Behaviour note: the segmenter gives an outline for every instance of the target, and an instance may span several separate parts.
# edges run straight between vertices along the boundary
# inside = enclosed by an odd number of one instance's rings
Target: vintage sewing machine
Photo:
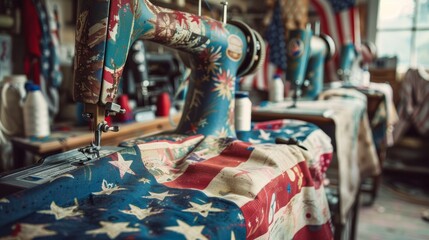
[[[54,177],[48,176],[43,184],[0,199],[0,236],[24,238],[46,237],[62,239],[66,238],[81,239],[92,237],[102,238],[169,239],[251,239],[262,238],[285,239],[332,239],[330,216],[323,186],[320,181],[315,181],[306,164],[314,160],[307,151],[295,145],[275,144],[254,145],[236,140],[234,125],[234,96],[237,77],[249,73],[258,68],[264,59],[264,48],[262,38],[244,23],[236,21],[227,21],[225,13],[222,22],[212,19],[156,6],[146,0],[122,1],[80,0],[76,38],[75,77],[75,100],[85,104],[85,113],[92,123],[94,143],[73,153],[89,157],[72,165],[78,168]],[[192,74],[182,118],[174,132],[153,136],[158,139],[131,146],[102,158],[104,147],[101,143],[101,133],[108,131],[119,131],[117,127],[108,126],[104,116],[123,112],[120,106],[114,103],[129,48],[138,37],[187,52],[193,61]],[[71,166],[64,156],[57,156],[62,165]]]
[[[309,28],[290,31],[290,36],[287,43],[288,49],[288,57],[286,79],[292,83],[293,93],[292,97],[293,101],[292,107],[296,107],[296,102],[298,98],[315,99],[322,90],[323,86],[324,72],[324,62],[330,58],[335,54],[335,47],[332,38],[326,35],[313,35],[312,31]]]
[[[96,152],[100,145],[97,140],[102,132],[119,130],[117,128],[108,126],[104,119],[108,115],[121,113],[121,108],[114,103],[128,51],[132,43],[139,38],[159,43],[189,53],[189,57],[194,61],[195,65],[187,98],[187,104],[183,112],[183,116],[175,132],[186,133],[201,133],[207,135],[215,135],[219,131],[225,128],[225,122],[229,123],[233,112],[232,103],[236,77],[247,74],[256,69],[262,63],[263,55],[263,42],[260,36],[243,22],[231,21],[227,25],[226,16],[226,4],[223,23],[208,18],[186,13],[162,8],[155,6],[148,1],[140,1],[127,3],[111,1],[109,10],[109,2],[87,1],[82,1],[80,5],[76,39],[76,52],[81,54],[76,55],[75,66],[74,92],[75,100],[84,103],[87,116],[91,119],[96,141],[84,151]],[[227,135],[234,136],[233,124],[229,124],[226,128]]]
[[[118,126],[109,126],[105,120],[106,116],[125,113],[123,109],[115,102],[128,53],[132,44],[138,39],[153,41],[188,53],[195,64],[192,75],[185,106],[180,122],[174,134],[201,134],[213,136],[235,136],[234,123],[234,95],[237,77],[250,73],[255,70],[262,64],[265,53],[264,43],[260,35],[244,23],[239,21],[226,21],[226,4],[222,22],[205,17],[155,6],[147,0],[131,1],[96,1],[80,0],[79,5],[76,32],[76,50],[74,76],[74,97],[75,101],[84,103],[84,115],[91,123],[91,128],[94,133],[94,140],[89,146],[46,158],[41,165],[3,177],[0,181],[1,185],[9,186],[10,191],[5,191],[1,194],[6,194],[45,183],[59,175],[119,150],[118,147],[101,147],[101,136],[103,132],[120,131]]]
[[[339,68],[337,71],[338,76],[341,82],[342,81],[348,84],[352,70],[352,69],[356,63],[356,60],[358,55],[355,47],[353,43],[349,43],[342,46],[340,50],[340,61]]]

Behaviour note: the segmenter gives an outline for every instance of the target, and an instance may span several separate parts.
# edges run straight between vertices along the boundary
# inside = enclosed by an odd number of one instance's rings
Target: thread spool
[[[23,112],[22,107],[24,99],[26,95],[25,86],[27,79],[25,75],[13,75],[5,77],[3,81],[3,85],[1,93],[1,102],[0,119],[3,131],[7,134],[11,136],[21,136],[24,134],[23,127]]]
[[[283,81],[279,75],[274,75],[273,79],[270,83],[269,90],[269,101],[274,102],[282,102],[284,99],[284,85]]]
[[[171,105],[170,97],[168,93],[164,92],[159,95],[158,96],[156,105],[157,107],[156,112],[156,116],[169,116]]]
[[[44,137],[50,135],[50,126],[49,119],[48,106],[44,96],[41,91],[39,86],[32,83],[27,83],[25,87],[27,91],[27,95],[24,104],[24,121],[25,137],[35,137],[39,138]]]
[[[116,120],[120,122],[129,122],[133,120],[133,114],[131,109],[129,105],[129,100],[128,95],[124,94],[123,94],[118,97],[117,102],[121,107],[121,108],[125,110],[125,113],[123,114],[117,114],[116,116]]]
[[[251,130],[251,112],[252,104],[249,98],[249,96],[248,92],[244,91],[240,91],[235,93],[235,127],[237,134],[240,132],[247,132]]]

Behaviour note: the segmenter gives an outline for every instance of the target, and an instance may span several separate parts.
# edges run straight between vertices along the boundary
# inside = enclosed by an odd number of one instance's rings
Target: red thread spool
[[[112,120],[111,116],[106,116],[105,119],[106,123],[110,126],[111,126],[113,121]]]
[[[169,93],[164,92],[159,95],[158,96],[157,101],[157,105],[156,116],[168,116],[170,112],[171,105]]]
[[[121,106],[121,108],[125,110],[125,113],[123,114],[117,114],[115,120],[117,120],[119,122],[128,122],[133,120],[133,116],[131,108],[129,106],[129,99],[127,95],[123,94],[124,95],[120,95],[117,99],[117,103]]]

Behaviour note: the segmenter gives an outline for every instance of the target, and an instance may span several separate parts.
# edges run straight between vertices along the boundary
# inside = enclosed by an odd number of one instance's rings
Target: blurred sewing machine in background
[[[172,99],[185,75],[186,68],[182,60],[179,56],[171,51],[162,52],[150,51],[146,45],[151,44],[140,39],[134,43],[130,49],[128,58],[124,67],[123,81],[121,90],[122,94],[126,94],[130,100],[134,100],[136,103],[136,107],[146,107],[156,105],[156,100],[158,95],[164,92],[168,93]]]
[[[298,98],[301,98],[313,100],[319,95],[323,88],[324,78],[324,66],[325,60],[327,60],[335,54],[335,48],[333,40],[329,36],[317,33],[315,36],[307,26],[307,29],[290,30],[287,46],[288,46],[288,54],[286,80],[291,82],[293,91],[292,95],[293,103],[292,107],[294,107]]]

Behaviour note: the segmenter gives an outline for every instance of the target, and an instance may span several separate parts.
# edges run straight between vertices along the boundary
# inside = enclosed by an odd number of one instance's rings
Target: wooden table
[[[72,127],[67,130],[59,130],[53,131],[49,137],[42,139],[21,138],[17,137],[11,139],[13,150],[14,168],[24,167],[25,163],[25,156],[27,152],[41,158],[57,153],[86,146],[87,146],[94,140],[94,133],[89,131],[86,127]],[[171,125],[168,117],[162,117],[154,120],[143,122],[135,122],[120,124],[118,124],[120,128],[119,132],[112,132],[102,133],[101,145],[105,146],[116,146],[121,142],[127,139],[147,135],[151,135],[163,131],[172,130],[173,126]],[[180,119],[180,115],[177,115],[171,118],[176,124]]]

